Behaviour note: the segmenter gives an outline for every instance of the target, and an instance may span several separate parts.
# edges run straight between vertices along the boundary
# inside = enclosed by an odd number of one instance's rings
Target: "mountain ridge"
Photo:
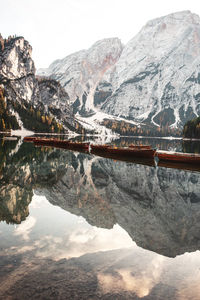
[[[75,113],[84,117],[88,117],[91,113],[95,113],[99,111],[112,116],[119,117],[139,123],[143,123],[155,127],[182,128],[185,122],[199,115],[200,111],[200,74],[198,71],[200,64],[200,19],[198,15],[194,14],[187,10],[187,11],[176,12],[165,16],[148,21],[142,28],[137,35],[132,38],[126,45],[122,45],[117,38],[111,39],[112,48],[107,39],[99,41],[92,46],[87,50],[83,50],[75,53],[76,59],[80,64],[70,62],[69,66],[66,58],[73,57],[70,55],[61,60],[57,60],[57,69],[52,70],[53,63],[45,71],[37,70],[38,74],[45,72],[51,77],[59,80],[69,94]],[[102,69],[98,69],[100,65],[95,64],[95,68],[88,68],[94,65],[95,59],[99,62],[97,53],[102,51],[104,56],[110,55],[110,60],[106,68],[102,68],[104,60],[101,60],[101,68]],[[72,63],[74,67],[74,70],[65,74],[64,69],[69,71]],[[95,50],[100,43],[103,47],[96,52]],[[96,77],[96,73],[100,74],[96,80],[91,80],[92,76]],[[81,84],[76,84],[77,80],[82,79]],[[93,53],[92,59],[87,53]],[[74,80],[74,74],[78,76]]]

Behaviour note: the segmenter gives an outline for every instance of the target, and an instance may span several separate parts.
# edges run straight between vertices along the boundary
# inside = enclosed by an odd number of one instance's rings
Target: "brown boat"
[[[83,150],[88,151],[89,149],[89,143],[76,142],[72,142],[68,140],[51,139],[45,138],[37,138],[35,139],[34,140],[34,144],[38,146],[47,146],[51,147],[62,148],[72,150]]]
[[[28,142],[32,142],[36,139],[38,138],[36,137],[31,137],[33,136],[29,137],[24,137],[23,141]]]
[[[66,147],[69,143],[69,141],[67,140],[52,139],[46,138],[37,138],[33,140],[36,145],[40,145],[43,146],[41,145],[56,147]]]
[[[111,146],[106,144],[102,145],[98,145],[92,144],[90,146],[92,151],[106,151],[108,147],[109,147]]]
[[[157,150],[156,155],[159,159],[159,161],[167,161],[179,163],[194,164],[200,164],[200,156],[199,154],[187,153],[174,152],[162,151],[158,151]]]
[[[151,149],[153,148],[149,145],[136,145],[132,144],[128,146],[131,148],[140,149]]]
[[[75,150],[77,149],[77,150],[81,149],[84,150],[89,151],[89,147],[90,143],[88,142],[69,142],[68,147]]]

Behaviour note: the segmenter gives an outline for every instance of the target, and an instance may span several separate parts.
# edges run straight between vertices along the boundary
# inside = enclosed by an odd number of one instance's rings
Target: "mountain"
[[[89,49],[80,51],[52,63],[48,69],[39,69],[37,74],[49,76],[59,80],[68,93],[74,108],[74,112],[87,117],[92,113],[96,113],[96,120],[103,113],[112,119],[122,118],[133,123],[154,127],[182,128],[184,123],[188,120],[199,115],[200,111],[200,28],[200,17],[188,11],[182,11],[149,21],[133,39],[132,39],[123,47],[119,39],[106,39],[98,42]]]
[[[112,38],[108,39],[104,39],[97,42],[87,50],[83,50],[72,54],[62,59],[57,60],[50,65],[48,69],[39,69],[36,73],[42,76],[47,76],[60,81],[61,84],[65,89],[69,95],[71,103],[73,104],[74,112],[78,112],[83,115],[87,115],[93,112],[95,104],[93,100],[96,87],[101,80],[105,72],[109,69],[116,63],[120,56],[123,48],[121,41],[117,38]]]
[[[158,125],[181,126],[189,119],[200,114],[200,75],[199,71],[200,63],[200,17],[188,11],[184,11],[165,16],[148,22],[142,29],[124,48],[119,60],[115,65],[115,72],[110,74],[106,74],[104,81],[112,86],[112,95],[108,97],[102,107],[104,112],[115,115],[119,115],[125,118]]]
[[[61,132],[68,131],[69,128],[75,131],[78,123],[75,119],[71,108],[69,104],[69,96],[59,82],[46,78],[45,79],[35,76],[35,68],[34,63],[31,57],[32,52],[32,48],[26,40],[22,37],[9,37],[8,39],[4,39],[0,35],[0,130],[21,129],[25,128],[30,130],[42,132]]]

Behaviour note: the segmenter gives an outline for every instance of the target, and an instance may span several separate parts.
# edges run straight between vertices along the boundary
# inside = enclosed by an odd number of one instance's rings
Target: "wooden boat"
[[[89,151],[89,143],[84,142],[72,142],[68,140],[51,139],[45,138],[37,138],[33,140],[35,145],[42,146],[47,146],[51,147],[62,148],[72,150],[82,150]]]
[[[199,154],[187,153],[174,152],[164,151],[158,151],[157,150],[156,155],[159,159],[159,161],[167,161],[179,163],[194,164],[200,164],[200,156]]]
[[[140,149],[151,149],[153,148],[149,145],[136,145],[132,144],[128,146],[131,148]]]
[[[148,158],[154,158],[154,156],[156,152],[156,150],[151,148],[149,149],[150,148],[145,149],[147,148],[141,149],[143,148],[119,147],[108,147],[107,150],[108,153],[113,154],[117,154],[123,156],[139,157]]]
[[[75,150],[77,149],[77,150],[81,149],[84,150],[89,151],[89,147],[90,143],[88,142],[69,142],[68,147]]]
[[[36,137],[31,137],[33,136],[29,137],[24,137],[23,141],[28,142],[32,142],[36,139],[38,138]]]
[[[111,146],[106,144],[102,145],[91,144],[90,147],[92,151],[106,151],[108,147],[109,147]]]
[[[36,145],[42,145],[56,147],[64,147],[68,145],[69,143],[69,141],[67,140],[52,139],[44,138],[37,138],[33,140]]]

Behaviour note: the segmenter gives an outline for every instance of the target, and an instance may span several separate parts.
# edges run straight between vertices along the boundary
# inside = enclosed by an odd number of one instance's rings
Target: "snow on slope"
[[[50,76],[55,79],[59,80],[62,85],[66,90],[70,98],[71,103],[74,103],[75,109],[81,113],[91,111],[89,110],[94,110],[93,96],[97,85],[102,78],[107,69],[114,65],[119,58],[123,48],[121,42],[118,38],[112,38],[108,39],[104,39],[97,42],[90,48],[87,50],[83,50],[70,55],[60,60],[57,60],[50,65],[48,69],[40,69],[37,71],[37,75]]]
[[[113,93],[102,106],[103,111],[109,114],[116,115],[135,120],[142,121],[147,120],[157,125],[161,123],[160,119],[167,119],[169,125],[180,125],[185,122],[188,118],[200,114],[200,106],[198,103],[200,100],[200,17],[188,11],[183,11],[153,20],[148,22],[142,29],[124,48],[120,58],[115,65],[115,69],[113,74],[107,72],[103,79],[112,85]]]
[[[77,52],[54,62],[46,69],[39,69],[37,74],[48,76],[59,80],[69,95],[74,112],[80,117],[87,117],[83,122],[90,122],[90,126],[99,128],[97,119],[103,116],[99,114],[100,110],[112,118],[120,117],[127,120],[150,123],[156,126],[182,127],[186,121],[200,114],[200,17],[188,11],[182,11],[149,21],[134,38],[123,47],[119,39],[115,38],[98,41],[91,48]],[[88,117],[95,112],[96,116]]]

